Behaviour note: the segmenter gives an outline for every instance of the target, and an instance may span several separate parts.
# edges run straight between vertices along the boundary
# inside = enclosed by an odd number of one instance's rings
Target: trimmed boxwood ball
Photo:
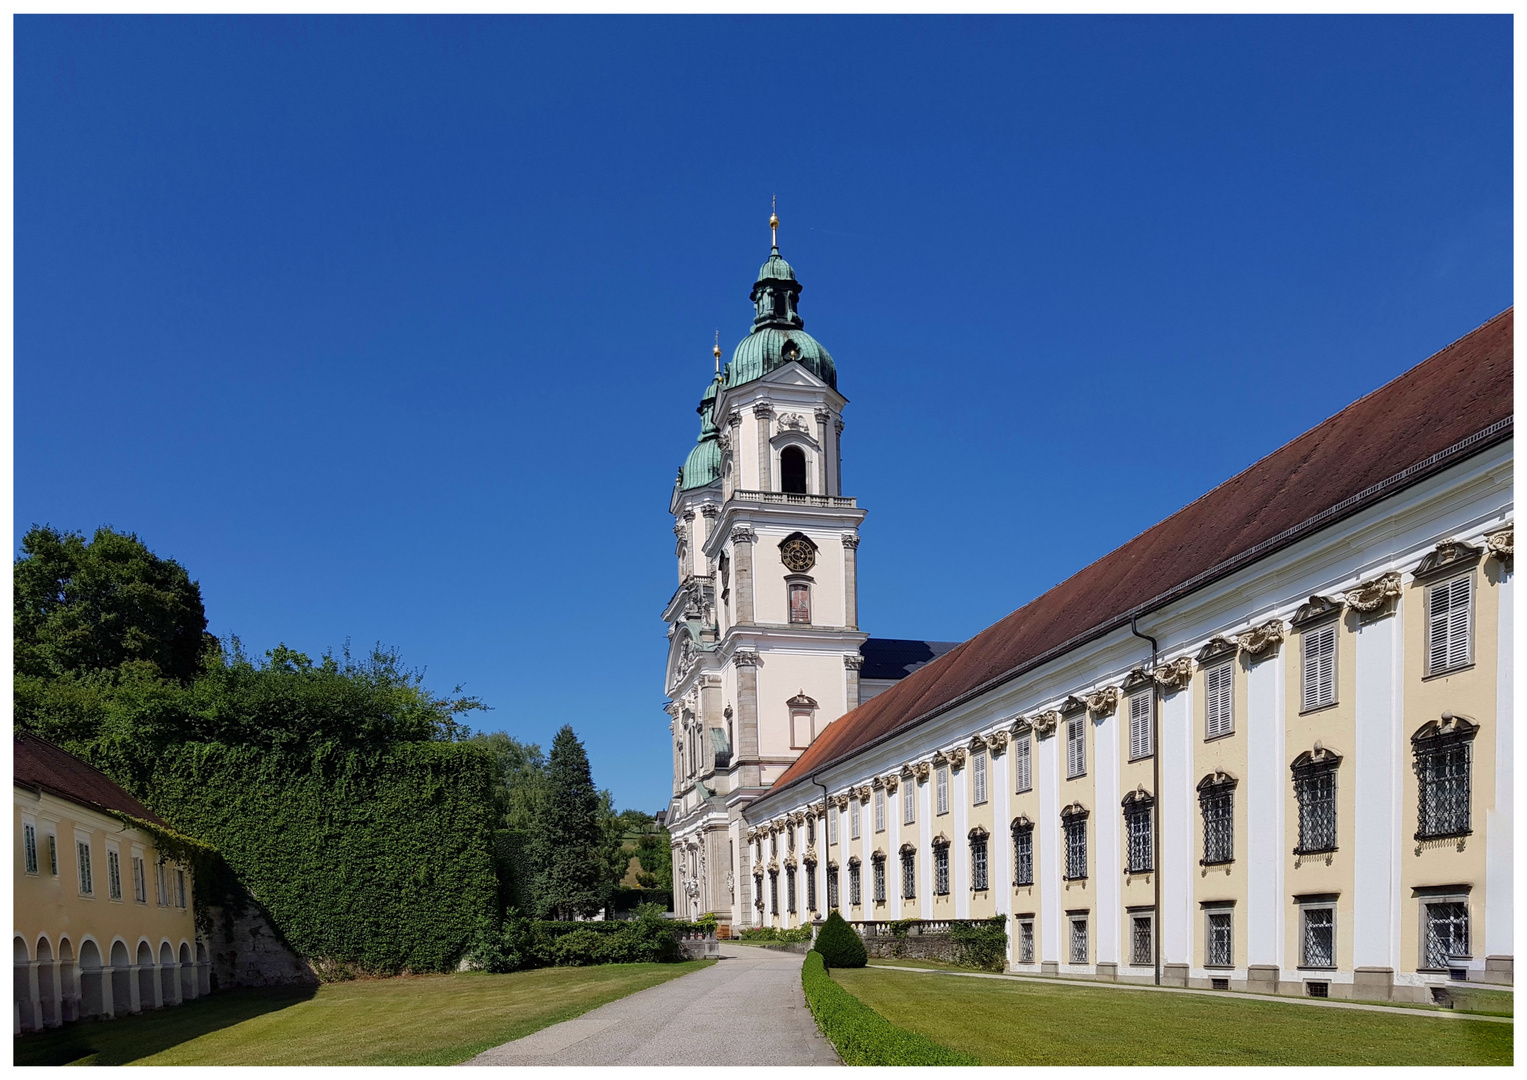
[[[867,962],[867,950],[860,936],[842,917],[836,910],[829,914],[818,934],[814,947],[822,956],[824,962],[828,968],[851,968],[864,967]]]

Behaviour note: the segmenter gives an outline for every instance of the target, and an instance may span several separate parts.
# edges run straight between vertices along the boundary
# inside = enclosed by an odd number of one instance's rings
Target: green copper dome
[[[796,280],[793,269],[780,255],[777,246],[772,251],[770,256],[762,266],[757,277],[755,284],[770,280],[778,280],[794,282]]]
[[[833,359],[822,345],[802,329],[765,326],[756,329],[739,343],[724,373],[724,387],[731,388],[752,381],[794,360],[836,390],[836,371]]]
[[[719,374],[710,383],[697,409],[702,419],[701,432],[678,475],[677,485],[680,490],[688,490],[706,486],[719,478],[721,466],[721,453],[717,439],[718,432],[712,417],[713,407],[722,384]]]

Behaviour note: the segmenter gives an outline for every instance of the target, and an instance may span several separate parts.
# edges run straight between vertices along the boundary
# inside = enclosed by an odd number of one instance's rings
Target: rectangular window
[[[108,882],[109,898],[113,900],[122,900],[122,895],[119,852],[112,850],[108,850]]]
[[[902,898],[909,900],[915,898],[915,853],[909,850],[904,850],[901,854]]]
[[[1471,661],[1471,597],[1472,575],[1430,586],[1426,591],[1427,627],[1426,637],[1427,673],[1432,674],[1468,665]]]
[[[1149,689],[1129,696],[1130,761],[1152,756],[1152,730],[1154,691]]]
[[[851,906],[860,906],[862,902],[862,892],[861,867],[857,865],[852,865],[849,870],[850,900]]]
[[[941,766],[935,770],[936,802],[936,813],[940,815],[948,813],[949,807],[949,777],[947,767]]]
[[[1425,951],[1424,966],[1434,971],[1450,968],[1450,958],[1462,958],[1470,956],[1468,911],[1466,903],[1455,901],[1425,903]]]
[[[796,871],[794,866],[786,869],[787,901],[787,913],[792,914],[796,913],[797,907],[797,894]]]
[[[877,833],[886,831],[885,797],[885,792],[883,788],[876,788],[874,794],[874,826]]]
[[[30,823],[23,824],[24,843],[25,873],[36,874],[38,870],[38,863],[36,837],[36,830],[34,825]]]
[[[1233,789],[1228,785],[1213,785],[1200,792],[1200,803],[1203,822],[1203,865],[1217,865],[1233,862]]]
[[[817,912],[816,864],[806,863],[804,870],[806,901],[806,907],[809,912]]]
[[[1131,963],[1135,965],[1150,965],[1154,964],[1153,945],[1153,917],[1149,915],[1133,915],[1131,919]]]
[[[853,795],[850,800],[849,810],[850,816],[850,833],[851,839],[858,839],[861,835],[861,804],[857,795]]]
[[[1148,799],[1135,801],[1125,809],[1125,818],[1127,842],[1128,869],[1132,873],[1150,872],[1153,868],[1153,803]]]
[[[913,825],[915,821],[916,786],[914,780],[907,778],[903,785],[901,795],[903,814],[903,825]]]
[[[828,830],[828,844],[838,844],[838,812],[836,808],[829,808],[827,812]]]
[[[56,834],[49,834],[47,839],[48,841],[48,849],[50,872],[51,876],[58,876],[59,872],[58,863],[58,844]]]
[[[1227,967],[1233,966],[1232,927],[1232,912],[1228,910],[1211,910],[1206,913],[1206,966]]]
[[[169,896],[167,878],[167,868],[161,858],[156,864],[156,886],[157,902],[159,906],[169,906]]]
[[[795,624],[809,624],[811,620],[809,586],[803,583],[791,583],[789,587],[790,613],[790,623]]]
[[[1303,633],[1303,673],[1301,710],[1306,712],[1336,703],[1336,687],[1335,664],[1337,624],[1333,622]]]
[[[1301,966],[1312,968],[1335,968],[1334,931],[1334,907],[1307,907],[1302,910],[1303,929],[1301,955]]]
[[[884,903],[886,899],[886,883],[885,862],[883,857],[873,859],[873,875],[874,901],[878,904]]]
[[[796,830],[794,825],[787,825],[785,833],[787,844],[787,852],[794,852],[796,847]],[[698,874],[698,864],[694,869]]]
[[[1068,719],[1066,729],[1067,757],[1067,779],[1077,778],[1085,774],[1086,768],[1085,741],[1085,714]]]
[[[1206,739],[1214,739],[1233,733],[1233,662],[1226,662],[1211,668],[1205,673],[1206,699]]]
[[[146,868],[143,858],[135,855],[132,860],[134,879],[134,892],[135,900],[140,903],[147,903],[146,878]]]
[[[1468,834],[1471,830],[1471,742],[1463,740],[1444,741],[1416,750],[1416,769],[1419,781],[1419,803],[1417,839],[1441,838]]]
[[[176,876],[176,906],[183,909],[187,907],[186,875],[183,869],[177,868],[175,872]]]
[[[79,841],[77,845],[77,853],[80,893],[87,896],[93,894],[93,883],[91,861],[91,850],[89,842]]]
[[[1015,791],[1021,793],[1031,790],[1031,741],[1027,732],[1015,737],[1013,745],[1013,758],[1015,778]]]
[[[827,874],[827,896],[829,910],[838,910],[840,906],[839,883],[839,870],[835,867],[829,867]]]
[[[779,903],[778,872],[771,870],[769,874],[770,915],[778,915],[779,911]]]
[[[1014,858],[1014,884],[1018,886],[1031,886],[1033,882],[1033,824],[1024,824],[1013,828]]]
[[[941,845],[934,848],[934,891],[936,895],[949,895],[949,848],[945,845]]]
[[[771,857],[777,857],[778,853],[778,834],[775,832],[770,832],[770,851]]]
[[[1063,825],[1066,861],[1066,877],[1069,881],[1087,878],[1087,843],[1085,818],[1077,817],[1066,820]]]
[[[1299,834],[1295,854],[1309,854],[1336,850],[1336,816],[1335,767],[1317,765],[1294,770],[1294,783],[1299,819]]]
[[[814,813],[807,816],[805,827],[806,831],[806,842],[809,846],[815,844],[815,817]]]
[[[792,748],[804,748],[809,747],[814,738],[814,710],[806,709],[791,709],[791,728]]]
[[[972,867],[972,890],[977,891],[983,891],[988,889],[988,853],[987,840],[984,836],[973,841],[971,845]]]
[[[1070,964],[1086,964],[1088,960],[1088,925],[1086,916],[1073,916],[1070,921]]]
[[[1032,919],[1019,921],[1019,963],[1034,963],[1034,930]]]
[[[984,804],[987,800],[987,756],[984,750],[977,750],[972,755],[972,778],[973,804],[977,805]]]

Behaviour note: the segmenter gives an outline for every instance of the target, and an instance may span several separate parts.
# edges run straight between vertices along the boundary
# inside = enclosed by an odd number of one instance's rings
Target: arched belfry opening
[[[787,446],[781,452],[780,459],[781,491],[787,493],[807,494],[807,466],[805,452],[798,446]]]

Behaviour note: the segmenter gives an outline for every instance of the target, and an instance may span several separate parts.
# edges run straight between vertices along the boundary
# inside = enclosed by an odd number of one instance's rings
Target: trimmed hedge
[[[848,925],[836,909],[829,914],[817,937],[816,950],[822,956],[824,964],[830,968],[857,968],[867,966],[867,951],[864,943],[858,932]]]
[[[809,942],[812,937],[812,928],[808,925],[790,929],[785,929],[770,927],[749,927],[741,930],[739,940],[746,942],[769,942],[790,944]]]
[[[691,932],[697,925],[666,919],[655,904],[642,909],[636,919],[624,921],[547,921],[527,919],[512,911],[507,914],[500,928],[485,923],[468,954],[468,963],[480,969],[499,973],[546,966],[587,966],[610,963],[674,962],[682,958],[679,942],[680,933]]]
[[[820,1028],[833,1045],[845,1065],[894,1066],[971,1066],[981,1064],[975,1057],[949,1048],[895,1025],[868,1007],[830,978],[820,953],[814,950],[807,954],[802,970],[802,986],[809,1006]]]

